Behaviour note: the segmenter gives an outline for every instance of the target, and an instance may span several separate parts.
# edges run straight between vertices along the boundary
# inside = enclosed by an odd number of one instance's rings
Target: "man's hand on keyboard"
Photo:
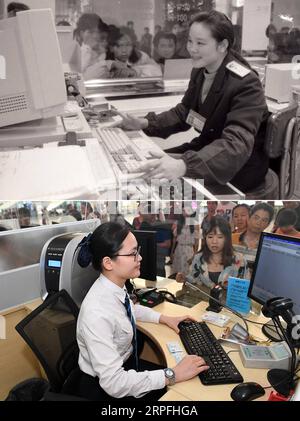
[[[134,171],[137,172],[144,173],[143,178],[147,180],[156,179],[164,179],[171,180],[183,177],[186,172],[186,166],[183,160],[179,159],[175,159],[171,157],[163,152],[156,151],[150,152],[154,159],[149,159],[147,163],[142,165]]]
[[[126,113],[123,113],[119,111],[117,111],[118,115],[122,117],[122,122],[120,122],[117,126],[125,130],[140,130],[144,129],[148,127],[148,120],[143,118],[138,118]]]

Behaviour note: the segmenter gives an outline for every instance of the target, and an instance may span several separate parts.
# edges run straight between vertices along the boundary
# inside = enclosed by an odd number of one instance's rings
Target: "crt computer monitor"
[[[61,54],[52,13],[50,9],[37,9],[17,13],[16,17],[0,20],[0,61],[1,65],[0,74],[0,127],[59,115],[64,112],[64,106],[67,100]]]
[[[133,232],[137,240],[139,246],[141,246],[141,251],[140,253],[142,258],[140,272],[140,278],[152,281],[156,281],[157,265],[156,261],[157,257],[156,232],[152,231],[134,230]]]
[[[269,233],[262,233],[257,251],[255,263],[249,289],[248,296],[257,302],[263,305],[267,300],[277,297],[290,298],[293,302],[293,310],[297,316],[300,314],[300,291],[299,284],[300,262],[300,238],[295,238]]]

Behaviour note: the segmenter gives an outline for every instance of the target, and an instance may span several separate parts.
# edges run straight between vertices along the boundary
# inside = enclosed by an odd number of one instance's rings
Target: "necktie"
[[[126,294],[125,301],[124,305],[126,309],[127,315],[131,323],[133,330],[133,338],[132,342],[133,348],[133,353],[136,369],[137,371],[138,369],[138,364],[137,345],[137,337],[136,326],[135,322],[131,309],[129,297],[127,293]]]

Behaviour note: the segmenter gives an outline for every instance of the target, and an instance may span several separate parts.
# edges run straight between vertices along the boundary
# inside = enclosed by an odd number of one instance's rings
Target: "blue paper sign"
[[[250,311],[251,302],[247,295],[250,283],[250,280],[230,277],[228,279],[228,285],[226,302],[227,306],[240,313],[245,314],[249,313]]]

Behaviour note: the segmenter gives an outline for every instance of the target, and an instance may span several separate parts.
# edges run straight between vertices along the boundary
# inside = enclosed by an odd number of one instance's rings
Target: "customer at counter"
[[[105,78],[109,77],[109,71],[106,64],[106,59],[108,44],[108,36],[109,28],[96,13],[83,13],[80,17],[73,35],[74,39],[78,42],[81,52],[81,71],[86,81],[87,80],[97,78]]]
[[[116,27],[115,28],[111,27],[109,37],[109,52],[107,56],[107,59],[112,61],[112,63],[107,63],[110,70],[110,77],[115,78],[147,77],[158,77],[162,75],[160,67],[157,63],[144,52],[137,49],[129,33],[126,33],[125,28],[120,29]]]
[[[153,42],[154,48],[154,57],[155,61],[161,65],[162,69],[164,69],[165,59],[174,59],[179,57],[176,54],[176,44],[177,40],[175,34],[162,31],[155,35]]]
[[[141,119],[122,113],[123,121],[120,126],[128,130],[144,129],[146,135],[166,138],[175,133],[194,127],[200,135],[189,143],[167,150],[167,154],[177,154],[173,156],[164,154],[156,155],[137,170],[144,173],[145,178],[173,179],[185,176],[198,179],[204,179],[205,185],[224,184],[230,182],[244,192],[250,191],[263,183],[268,169],[268,159],[264,151],[265,132],[268,115],[264,92],[258,77],[248,64],[234,49],[234,30],[231,22],[226,15],[216,11],[199,13],[191,22],[187,47],[193,61],[193,69],[189,86],[181,103],[171,110],[158,115],[151,113]]]
[[[223,218],[218,216],[212,218],[208,228],[204,235],[200,252],[195,255],[189,273],[177,273],[176,281],[185,283],[187,281],[198,286],[205,286],[211,289],[216,285],[220,285],[227,290],[228,280],[229,277],[237,277],[248,278],[247,266],[246,262],[241,253],[234,252],[232,244],[231,233],[231,229],[230,224]]]

